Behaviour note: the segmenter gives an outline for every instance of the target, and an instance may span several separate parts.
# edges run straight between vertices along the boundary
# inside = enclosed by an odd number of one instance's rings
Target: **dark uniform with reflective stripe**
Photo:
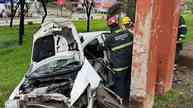
[[[178,30],[177,43],[176,48],[176,52],[178,55],[181,49],[182,51],[183,46],[181,41],[184,39],[187,32],[187,28],[184,17],[182,16],[180,16]]]
[[[113,32],[105,41],[105,46],[110,52],[109,59],[110,65],[114,73],[114,85],[113,89],[117,94],[123,98],[128,97],[129,95],[129,90],[131,73],[132,55],[132,45],[133,37],[132,33],[131,33],[127,31],[123,31],[119,29],[114,31]]]
[[[184,17],[182,16],[181,15],[179,21],[178,34],[178,38],[184,38],[187,32],[187,28]]]

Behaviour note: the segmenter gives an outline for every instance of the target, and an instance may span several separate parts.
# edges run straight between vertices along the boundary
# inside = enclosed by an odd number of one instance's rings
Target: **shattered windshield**
[[[33,72],[40,73],[44,73],[44,71],[53,72],[53,70],[56,70],[64,68],[68,68],[73,65],[78,65],[80,62],[79,61],[74,59],[75,58],[71,58],[67,59],[63,59],[49,62],[49,63],[44,65],[40,67],[36,70]]]
[[[41,66],[39,66],[34,70],[27,75],[29,77],[38,77],[50,75],[63,74],[76,71],[76,70],[80,68],[81,64],[80,59],[78,57],[72,56],[70,57],[58,58],[54,58],[50,60],[44,62],[44,64],[43,62]]]

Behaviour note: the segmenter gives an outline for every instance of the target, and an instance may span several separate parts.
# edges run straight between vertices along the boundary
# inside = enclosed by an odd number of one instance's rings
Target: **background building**
[[[82,13],[83,9],[81,0],[70,0],[70,1],[72,5],[72,10],[75,11],[81,11]]]
[[[98,12],[106,13],[111,6],[117,2],[117,0],[96,0],[95,3],[95,10]]]

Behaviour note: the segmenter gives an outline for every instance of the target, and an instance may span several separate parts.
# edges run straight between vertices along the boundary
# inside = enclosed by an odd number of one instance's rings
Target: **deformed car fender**
[[[84,63],[81,69],[78,73],[77,78],[76,76],[75,82],[73,86],[72,90],[70,94],[70,105],[72,106],[79,98],[84,92],[88,86],[92,89],[96,89],[99,86],[101,79],[100,77],[95,70],[91,65],[85,57]]]

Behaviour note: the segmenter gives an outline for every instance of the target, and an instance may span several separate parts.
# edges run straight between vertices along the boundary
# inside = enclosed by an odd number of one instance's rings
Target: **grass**
[[[93,20],[95,21],[91,21],[91,24],[90,31],[101,31],[108,30],[108,28],[105,21],[103,20]],[[82,32],[86,32],[86,27],[87,23],[84,21],[75,21],[74,23],[76,27],[77,31]]]
[[[193,42],[193,14],[189,15],[191,14],[185,14],[184,17],[186,21],[187,27],[188,28],[187,37],[185,41],[185,42],[189,42],[189,41]]]
[[[174,89],[170,91],[164,96],[157,96],[155,97],[155,101],[154,108],[176,108],[176,104],[177,106],[179,101],[176,99],[179,99],[181,95],[180,91]]]
[[[188,77],[186,76],[190,74],[190,73],[185,76],[184,76],[181,74],[182,77],[186,78],[186,80],[180,84],[176,84],[178,85],[175,87],[167,93],[166,94],[165,96],[157,96],[155,97],[155,101],[154,108],[193,108],[192,91],[192,79],[189,79],[193,77]],[[191,72],[190,70],[189,72]]]
[[[24,73],[27,69],[29,62],[30,64],[31,44],[32,38],[32,34],[37,27],[37,25],[32,25],[34,26],[26,26],[25,37],[23,46],[18,46],[17,42],[18,28],[16,27],[12,28],[6,27],[0,27],[0,69],[0,108],[3,108],[4,101],[6,100],[14,88],[16,86],[23,76]]]

